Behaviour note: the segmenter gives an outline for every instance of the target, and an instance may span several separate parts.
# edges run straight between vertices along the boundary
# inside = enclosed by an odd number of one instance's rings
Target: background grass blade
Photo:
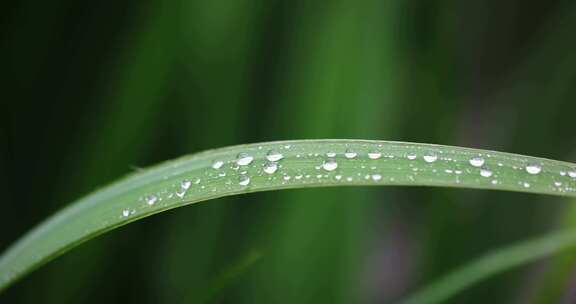
[[[576,197],[576,164],[499,152],[436,145],[378,141],[350,140],[304,140],[275,142],[236,146],[203,152],[161,164],[148,170],[142,170],[118,182],[87,196],[61,211],[36,228],[9,249],[0,259],[0,290],[33,269],[73,247],[97,235],[144,217],[179,206],[230,195],[269,190],[330,186],[375,185],[416,185],[505,190]]]
[[[499,249],[492,253],[482,257],[451,273],[437,280],[429,286],[401,301],[402,304],[428,304],[441,303],[475,283],[493,275],[510,270],[510,269],[545,257],[560,251],[576,247],[576,230],[571,230],[552,233],[552,234],[535,239],[526,241]]]

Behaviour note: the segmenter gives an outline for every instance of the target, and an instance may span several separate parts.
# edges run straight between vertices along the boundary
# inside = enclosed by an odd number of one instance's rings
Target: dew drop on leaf
[[[263,171],[268,174],[272,174],[276,172],[278,168],[278,164],[276,162],[270,161],[265,164],[263,168]]]
[[[212,168],[215,169],[219,169],[223,166],[224,162],[220,160],[215,160],[212,164]]]
[[[438,158],[437,154],[429,153],[423,156],[424,161],[428,163],[432,163],[436,161]]]
[[[154,195],[150,195],[145,198],[147,204],[150,205],[154,205],[156,203],[157,199],[158,198]]]
[[[525,167],[526,172],[528,172],[530,174],[535,175],[540,173],[542,169],[540,165],[536,164],[530,164]]]
[[[475,167],[481,167],[483,166],[485,162],[484,158],[483,158],[479,156],[475,156],[477,157],[472,157],[469,161],[470,165],[474,166]]]
[[[237,156],[237,158],[236,163],[241,166],[245,166],[250,164],[253,161],[254,157],[246,153],[239,153]]]
[[[487,177],[487,178],[492,176],[493,174],[494,173],[490,170],[486,168],[482,168],[480,171],[480,175],[483,177]]]
[[[183,180],[181,183],[181,188],[185,190],[189,189],[191,185],[191,181],[187,180]]]
[[[249,177],[245,175],[241,175],[239,178],[239,180],[238,184],[242,186],[245,186],[249,185],[251,181],[250,177]]]
[[[333,171],[338,168],[338,163],[333,159],[328,159],[322,164],[322,168],[327,171]]]
[[[349,149],[347,149],[344,154],[345,157],[349,159],[352,159],[356,157],[357,155],[357,153]]]
[[[375,152],[370,152],[368,153],[368,157],[371,159],[377,159],[381,158],[382,154],[381,152],[373,151]]]
[[[283,159],[284,155],[279,152],[274,150],[269,150],[266,156],[266,159],[271,162],[275,162],[280,160]]]

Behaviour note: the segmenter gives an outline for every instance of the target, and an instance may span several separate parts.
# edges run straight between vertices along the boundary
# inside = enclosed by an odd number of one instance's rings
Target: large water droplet
[[[249,185],[251,181],[250,177],[249,177],[245,175],[241,175],[239,178],[239,185],[244,186],[245,186]]]
[[[265,164],[263,168],[263,171],[268,174],[272,174],[276,172],[278,168],[278,164],[275,162],[270,161]]]
[[[271,162],[275,162],[280,160],[283,159],[284,155],[279,152],[274,150],[269,150],[266,156],[266,159]]]
[[[576,178],[576,169],[572,169],[571,171],[568,171],[568,175],[573,178]]]
[[[469,161],[470,165],[474,166],[475,167],[481,167],[483,166],[485,162],[484,158],[483,158],[479,156],[475,156],[477,157],[472,157]]]
[[[439,157],[435,154],[431,153],[427,153],[427,154],[423,156],[424,161],[428,163],[432,163],[436,161],[438,158]]]
[[[377,159],[381,158],[382,154],[382,153],[377,151],[373,151],[368,153],[368,157],[371,159]]]
[[[224,164],[224,162],[220,160],[215,160],[212,164],[212,168],[215,169],[220,169]]]
[[[250,164],[253,161],[254,157],[246,153],[239,153],[237,156],[237,158],[236,163],[241,166],[245,166]]]
[[[338,163],[333,159],[328,159],[322,164],[322,168],[327,171],[332,171],[338,168]]]
[[[347,149],[344,154],[345,157],[349,159],[352,159],[356,157],[357,155],[357,153],[349,149]]]
[[[542,168],[540,165],[536,164],[530,164],[525,167],[526,172],[527,172],[534,175],[539,174],[541,172]]]
[[[480,171],[480,175],[483,177],[487,177],[487,178],[492,176],[493,174],[494,173],[490,170],[486,168],[482,168]]]

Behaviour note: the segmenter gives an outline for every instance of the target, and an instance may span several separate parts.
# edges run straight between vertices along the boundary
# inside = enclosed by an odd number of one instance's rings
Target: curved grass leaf
[[[576,164],[499,152],[436,145],[380,141],[352,140],[302,140],[243,145],[207,151],[166,162],[146,170],[142,170],[79,200],[51,217],[31,231],[5,252],[0,258],[0,290],[4,289],[20,277],[75,246],[102,233],[144,217],[177,207],[220,197],[251,192],[311,187],[378,185],[411,185],[490,189],[576,197]]]
[[[492,253],[484,256],[460,268],[437,280],[425,288],[404,300],[399,302],[403,304],[427,304],[442,303],[459,292],[464,290],[475,283],[494,275],[504,272],[513,268],[545,257],[560,251],[576,247],[576,230],[555,232],[539,238],[526,241],[499,249]]]

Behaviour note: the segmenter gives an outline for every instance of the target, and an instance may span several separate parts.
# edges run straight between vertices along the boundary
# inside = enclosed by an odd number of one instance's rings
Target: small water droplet
[[[539,174],[541,172],[542,168],[540,165],[536,164],[530,164],[525,167],[526,172],[533,175]]]
[[[382,154],[382,153],[377,151],[373,151],[368,153],[368,157],[371,159],[377,159],[381,158]]]
[[[127,217],[130,215],[130,210],[128,209],[124,209],[122,212],[122,216]]]
[[[185,196],[186,192],[186,190],[178,190],[180,191],[176,191],[176,196],[180,197],[178,198],[183,198]]]
[[[349,159],[352,159],[356,157],[357,155],[357,153],[349,149],[347,149],[344,154],[345,157]]]
[[[372,176],[371,177],[373,181],[377,181],[376,182],[381,180],[382,179],[382,175],[380,174],[372,174]]]
[[[437,154],[429,153],[423,156],[424,161],[428,163],[432,163],[436,161],[438,158]]]
[[[574,170],[568,171],[568,175],[573,178],[576,178],[576,169],[572,169]]]
[[[154,205],[156,203],[157,199],[158,198],[154,195],[150,195],[145,198],[147,204],[150,205]]]
[[[270,161],[265,164],[263,168],[263,171],[268,174],[272,174],[276,172],[278,168],[278,164],[276,162]]]
[[[191,184],[191,181],[187,180],[183,180],[181,183],[181,188],[186,190],[190,188]]]
[[[275,162],[280,160],[283,159],[284,156],[280,152],[272,150],[268,151],[268,152],[266,156],[266,159],[271,162]]]
[[[493,180],[490,182],[494,185],[497,185],[498,184],[498,180]]]
[[[490,170],[486,168],[482,168],[480,171],[480,175],[483,177],[487,177],[487,178],[492,176],[493,174],[494,173]]]
[[[246,153],[239,153],[237,156],[237,158],[236,163],[241,166],[245,166],[248,165],[252,162],[254,158],[250,155]]]
[[[224,164],[224,162],[220,160],[215,160],[212,164],[212,168],[215,169],[220,169]]]
[[[327,152],[326,155],[328,157],[335,157],[336,155],[336,153],[334,152]]]
[[[283,180],[288,181],[292,178],[290,177],[292,176],[286,175],[284,177],[283,175]]]
[[[336,174],[335,179],[339,181],[340,180],[342,179],[342,175],[337,175]]]
[[[469,161],[470,165],[474,166],[475,167],[481,167],[483,166],[485,162],[484,158],[483,158],[479,156],[475,156],[477,157],[472,157]]]
[[[338,168],[338,163],[333,159],[328,159],[322,164],[322,168],[327,171],[333,171]]]
[[[406,156],[407,159],[411,160],[415,160],[417,157],[418,156],[414,153],[408,153]]]
[[[526,188],[530,188],[532,186],[527,182],[523,182],[523,186]]]
[[[245,175],[241,175],[239,178],[239,185],[244,186],[245,186],[249,185],[251,181],[249,177]]]
[[[562,186],[562,182],[560,182],[556,181],[555,183],[554,181],[554,185],[558,187],[561,187]]]

